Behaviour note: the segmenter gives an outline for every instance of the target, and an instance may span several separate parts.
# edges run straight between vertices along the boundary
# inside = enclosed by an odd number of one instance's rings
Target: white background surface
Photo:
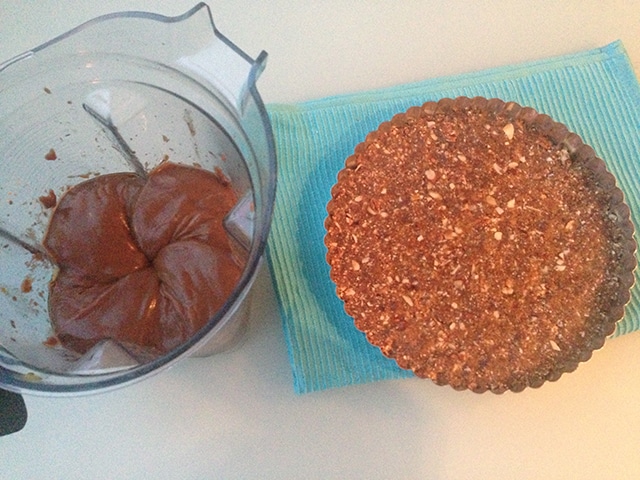
[[[0,439],[0,478],[19,479],[151,478],[155,479],[264,478],[532,479],[640,479],[640,333],[611,340],[577,371],[539,389],[499,396],[455,391],[420,380],[391,381],[295,396],[283,336],[268,275],[262,272],[249,337],[239,350],[207,359],[190,359],[142,383],[106,394],[77,398],[26,397],[29,419],[23,431]],[[288,1],[252,2],[238,1],[210,2],[217,27],[254,58],[263,49],[269,53],[268,65],[258,85],[266,103],[288,102],[418,80],[594,48],[621,38],[638,73],[640,69],[640,3],[631,1],[448,2],[432,1],[375,2],[327,1],[293,3]],[[176,16],[194,5],[191,1],[114,0],[38,1],[0,0],[0,62],[18,54],[95,16],[119,10],[145,10]]]

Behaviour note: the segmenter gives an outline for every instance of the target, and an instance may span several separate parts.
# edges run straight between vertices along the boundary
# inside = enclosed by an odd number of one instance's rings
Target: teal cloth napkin
[[[640,192],[637,186],[640,170],[640,87],[623,45],[617,41],[605,47],[544,60],[450,77],[433,79],[386,89],[332,97],[290,105],[271,104],[267,108],[273,127],[279,164],[278,188],[272,230],[267,247],[268,259],[278,298],[293,375],[295,392],[301,393],[385,379],[392,379],[412,376],[369,344],[346,314],[329,278],[329,268],[325,262],[324,231],[325,208],[338,172],[356,145],[382,122],[412,106],[444,97],[473,96],[496,97],[532,107],[564,123],[595,149],[616,177],[634,215],[634,223],[640,226]],[[630,305],[614,336],[640,329],[640,291],[637,280]]]

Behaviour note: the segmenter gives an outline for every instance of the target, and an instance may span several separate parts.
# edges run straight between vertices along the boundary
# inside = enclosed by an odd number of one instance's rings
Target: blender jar
[[[276,181],[276,161],[271,126],[255,82],[265,66],[265,51],[253,60],[215,29],[208,5],[201,3],[179,17],[168,17],[142,12],[123,12],[100,17],[0,65],[0,364],[0,386],[16,392],[66,395],[101,391],[130,383],[162,370],[183,356],[212,354],[232,346],[246,325],[248,296],[262,258],[271,220]],[[41,244],[52,213],[41,201],[53,192],[58,198],[72,186],[94,176],[117,172],[146,173],[166,159],[223,173],[229,180],[239,200],[224,222],[235,253],[241,256],[245,267],[233,292],[213,318],[188,341],[159,358],[145,359],[107,339],[82,356],[50,342],[52,331],[47,305],[49,284],[56,269]]]

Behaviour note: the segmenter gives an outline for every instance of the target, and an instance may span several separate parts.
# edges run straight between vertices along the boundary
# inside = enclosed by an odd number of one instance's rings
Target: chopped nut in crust
[[[416,374],[459,389],[500,392],[538,386],[575,368],[613,330],[620,300],[633,281],[630,266],[634,266],[632,227],[608,213],[615,195],[609,181],[600,182],[599,174],[560,145],[534,120],[536,116],[511,104],[490,104],[485,99],[460,99],[425,105],[418,114],[400,115],[370,136],[347,161],[332,194],[326,226],[327,260],[339,295],[356,324],[382,352]]]

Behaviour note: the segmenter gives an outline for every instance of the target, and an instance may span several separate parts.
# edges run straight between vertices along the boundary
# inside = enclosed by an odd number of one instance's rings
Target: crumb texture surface
[[[609,215],[613,186],[603,183],[591,165],[585,165],[565,144],[556,142],[544,124],[533,120],[531,112],[514,112],[508,103],[492,109],[490,103],[467,102],[460,106],[454,102],[446,108],[415,108],[382,125],[358,146],[339,175],[328,208],[326,243],[332,278],[346,310],[371,343],[415,374],[455,388],[499,392],[539,385],[573,369],[599,347],[613,328],[612,313],[620,293],[618,264],[624,248],[615,215]]]

